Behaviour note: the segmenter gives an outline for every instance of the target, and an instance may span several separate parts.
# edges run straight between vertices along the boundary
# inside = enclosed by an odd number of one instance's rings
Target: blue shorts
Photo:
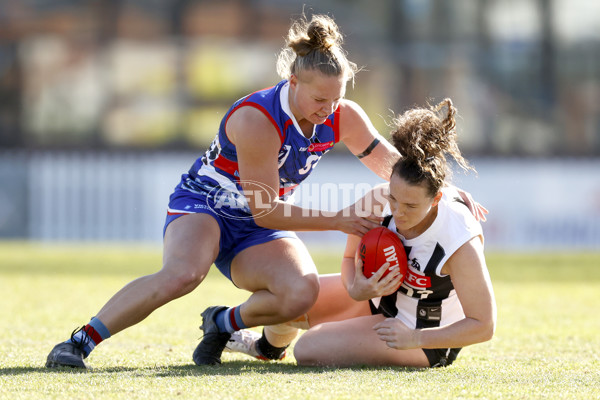
[[[215,202],[205,194],[193,192],[180,188],[179,184],[170,198],[166,220],[163,231],[163,237],[168,225],[177,218],[187,214],[202,213],[210,215],[217,221],[220,229],[219,254],[214,262],[221,273],[231,280],[231,262],[237,254],[249,247],[282,238],[298,238],[295,232],[269,229],[258,226],[248,214],[240,210],[228,208],[225,213],[216,211]]]

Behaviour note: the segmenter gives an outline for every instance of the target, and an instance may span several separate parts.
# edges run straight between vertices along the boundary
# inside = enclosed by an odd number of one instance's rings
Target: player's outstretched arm
[[[316,212],[283,202],[279,198],[279,178],[277,164],[277,157],[281,144],[279,136],[275,128],[262,112],[251,107],[242,107],[231,116],[227,124],[227,134],[231,141],[236,145],[240,178],[240,182],[245,192],[248,203],[258,225],[269,228],[299,231],[314,230],[337,230],[351,234],[362,235],[378,225],[379,219],[373,216],[360,214],[352,206],[338,212]]]

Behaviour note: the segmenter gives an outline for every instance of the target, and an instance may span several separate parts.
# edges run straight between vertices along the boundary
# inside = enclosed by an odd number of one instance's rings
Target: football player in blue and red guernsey
[[[283,80],[274,86],[251,94],[239,100],[227,111],[211,146],[182,177],[170,198],[164,232],[163,268],[156,273],[132,281],[115,294],[95,315],[89,323],[51,351],[46,362],[47,367],[66,366],[86,368],[84,360],[101,341],[143,320],[157,308],[194,290],[204,279],[213,264],[238,287],[251,293],[247,301],[235,307],[217,306],[207,308],[202,314],[204,336],[192,356],[197,365],[220,364],[221,353],[232,333],[246,327],[275,324],[291,320],[307,312],[317,299],[319,286],[317,270],[306,248],[293,231],[336,230],[359,236],[381,223],[380,217],[359,214],[351,207],[333,215],[313,214],[285,200],[312,171],[321,157],[340,141],[378,176],[387,180],[399,152],[379,135],[360,106],[344,98],[347,82],[353,79],[358,67],[347,59],[341,44],[342,37],[334,20],[324,15],[314,15],[310,21],[303,17],[294,23],[289,32],[286,46],[279,56],[278,70]],[[283,352],[283,348],[265,338],[262,349],[270,356]],[[475,204],[474,212],[482,212]]]

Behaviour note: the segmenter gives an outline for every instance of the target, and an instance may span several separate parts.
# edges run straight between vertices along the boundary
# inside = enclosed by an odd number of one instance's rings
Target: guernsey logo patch
[[[321,143],[313,143],[306,148],[301,148],[301,150],[312,152],[322,152],[331,148],[335,145],[333,141],[329,142]]]

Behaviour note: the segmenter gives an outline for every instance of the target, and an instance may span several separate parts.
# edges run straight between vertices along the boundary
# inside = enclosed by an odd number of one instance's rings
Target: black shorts
[[[449,348],[445,349],[422,349],[429,361],[430,365],[432,368],[449,366],[456,359],[459,352],[460,352],[461,348]]]
[[[462,348],[441,348],[439,349],[422,349],[428,359],[429,363],[432,368],[448,366],[453,363],[461,349]],[[381,311],[376,308],[371,300],[369,300],[369,304],[372,315],[379,314],[383,314],[384,316],[394,318],[389,313]]]

